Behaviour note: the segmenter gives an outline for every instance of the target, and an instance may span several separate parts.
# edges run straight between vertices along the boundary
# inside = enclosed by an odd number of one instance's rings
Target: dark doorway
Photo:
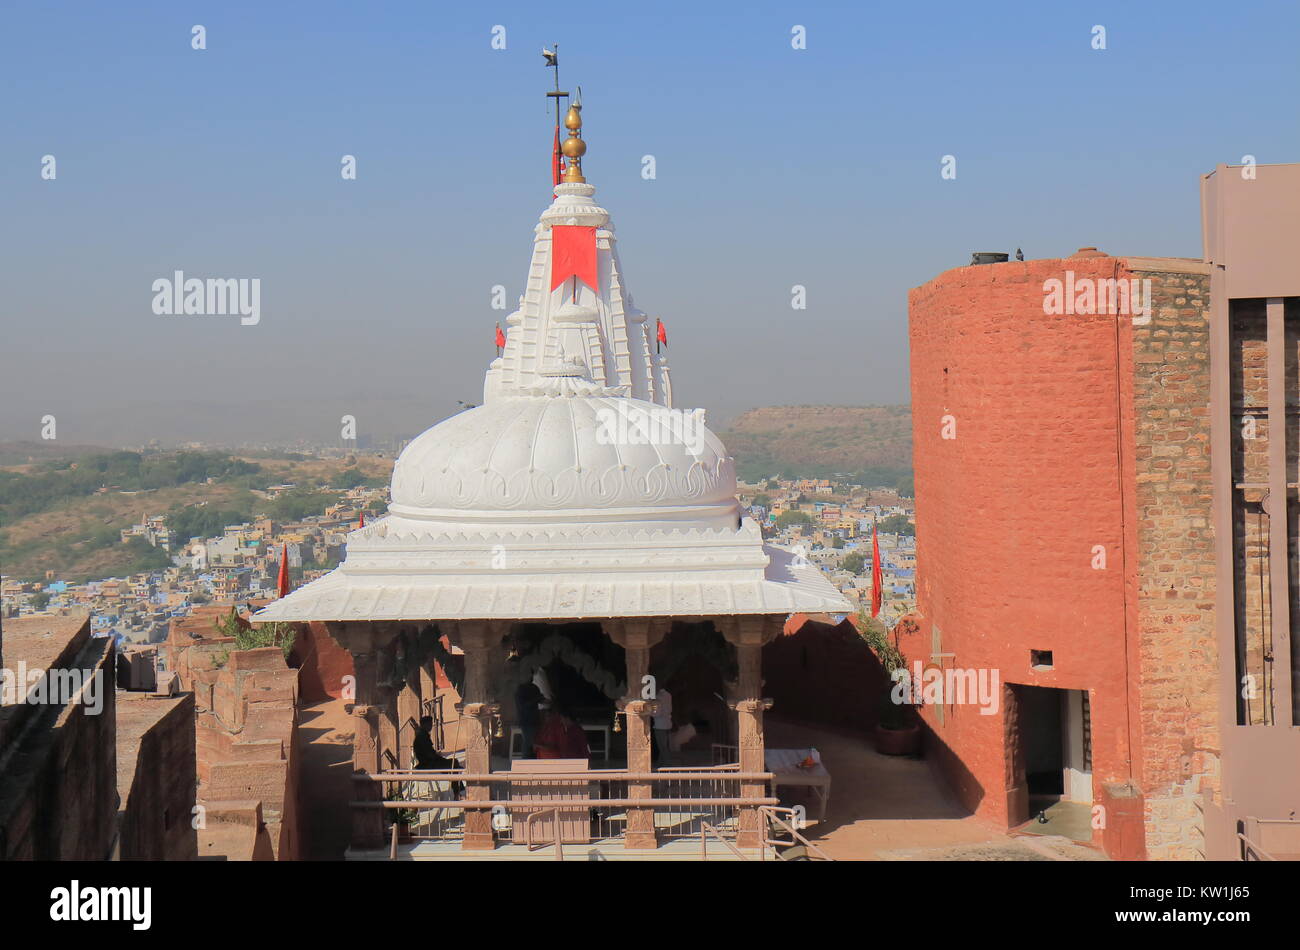
[[[1062,703],[1060,690],[1045,687],[1017,686],[1020,693],[1020,731],[1023,744],[1027,788],[1031,799],[1040,796],[1061,796],[1064,792],[1064,765]]]

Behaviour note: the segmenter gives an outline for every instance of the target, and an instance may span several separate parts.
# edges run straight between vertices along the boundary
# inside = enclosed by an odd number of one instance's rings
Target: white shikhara
[[[486,373],[483,405],[454,415],[411,441],[395,463],[388,516],[349,534],[346,560],[337,570],[259,611],[257,620],[532,619],[847,612],[851,607],[815,566],[797,562],[792,552],[763,543],[760,529],[737,502],[734,460],[704,422],[703,410],[674,411],[667,359],[653,344],[654,325],[627,294],[609,214],[593,202],[593,185],[563,182],[536,227],[533,254],[519,308],[507,318],[507,343]],[[552,229],[557,224],[595,228],[597,288],[573,277],[551,288]]]

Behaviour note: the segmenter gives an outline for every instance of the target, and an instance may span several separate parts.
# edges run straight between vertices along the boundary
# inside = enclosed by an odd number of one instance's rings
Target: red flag
[[[364,528],[365,524],[364,511],[359,512],[359,517],[358,528]]]
[[[495,334],[495,344],[498,349],[504,348],[506,344],[506,339],[505,335],[501,329],[499,324],[497,322]]]
[[[872,604],[871,617],[876,617],[880,610],[883,594],[883,580],[876,525],[873,520],[872,545]]]
[[[552,229],[551,270],[551,291],[556,288],[571,276],[575,276],[593,289],[597,289],[597,263],[596,230],[595,226],[554,225]]]
[[[560,141],[560,131],[558,123],[555,132],[552,161],[553,179],[554,186],[558,186],[561,181],[563,171],[561,158]]]
[[[282,553],[280,561],[277,585],[279,597],[283,598],[289,593],[290,589],[287,554],[287,542],[282,547]]]
[[[661,319],[657,318],[657,329],[656,334],[657,342],[666,346],[668,343],[666,328]]]

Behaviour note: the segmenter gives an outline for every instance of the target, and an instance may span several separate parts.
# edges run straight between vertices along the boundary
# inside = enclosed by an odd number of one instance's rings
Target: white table
[[[783,786],[812,788],[817,796],[819,804],[819,822],[824,820],[830,792],[831,776],[820,760],[810,768],[801,768],[799,764],[808,757],[811,751],[807,748],[799,749],[770,749],[765,750],[765,768],[774,775],[773,783],[775,787]]]

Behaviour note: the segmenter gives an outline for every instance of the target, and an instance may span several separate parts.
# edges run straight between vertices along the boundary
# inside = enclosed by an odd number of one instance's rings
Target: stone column
[[[784,618],[757,615],[751,616],[718,618],[713,622],[727,640],[737,648],[738,676],[732,706],[736,711],[740,771],[753,773],[766,771],[764,749],[763,714],[773,703],[761,696],[762,686],[761,667],[763,646],[781,632]],[[762,847],[765,836],[762,819],[756,808],[742,806],[737,844],[740,848],[755,849]],[[768,784],[761,782],[741,782],[741,798],[760,799],[768,797]]]
[[[366,623],[331,624],[331,633],[339,642],[347,645],[353,659],[355,681],[352,705],[353,743],[353,774],[374,774],[382,770],[378,761],[379,711],[376,706],[378,691],[377,677],[378,667],[377,657],[373,649],[374,639]],[[379,808],[351,808],[352,837],[351,844],[354,849],[372,849],[382,847],[385,823],[384,811]],[[353,781],[348,791],[349,801],[382,802],[383,791],[378,783]]]
[[[649,772],[652,767],[652,717],[657,707],[653,699],[653,689],[643,686],[643,679],[649,671],[649,652],[667,633],[671,625],[671,620],[655,618],[604,621],[605,632],[626,651],[626,681],[625,694],[618,704],[625,716],[628,770],[632,772]],[[628,849],[652,849],[658,847],[653,808],[629,808],[624,847]],[[647,782],[628,782],[628,799],[654,798],[654,786]]]
[[[414,647],[412,636],[407,634],[406,678],[397,697],[397,714],[398,756],[402,768],[410,769],[415,766],[412,746],[419,720],[423,716],[422,701],[421,665],[417,662],[418,652]]]
[[[377,769],[382,772],[394,770],[400,767],[400,756],[398,738],[397,705],[397,690],[393,683],[395,660],[395,643],[391,641],[376,649],[376,679],[377,687],[374,705],[377,712]],[[384,630],[385,635],[390,631]]]
[[[485,621],[462,621],[456,624],[455,638],[465,654],[465,693],[458,707],[465,732],[466,756],[466,771],[473,774],[487,774],[491,768],[490,750],[493,719],[500,707],[489,701],[488,688],[491,658],[496,654],[500,634],[495,625]],[[483,809],[466,810],[463,850],[492,850],[495,846],[490,812]],[[488,783],[467,783],[465,795],[467,801],[490,801],[491,789]]]

